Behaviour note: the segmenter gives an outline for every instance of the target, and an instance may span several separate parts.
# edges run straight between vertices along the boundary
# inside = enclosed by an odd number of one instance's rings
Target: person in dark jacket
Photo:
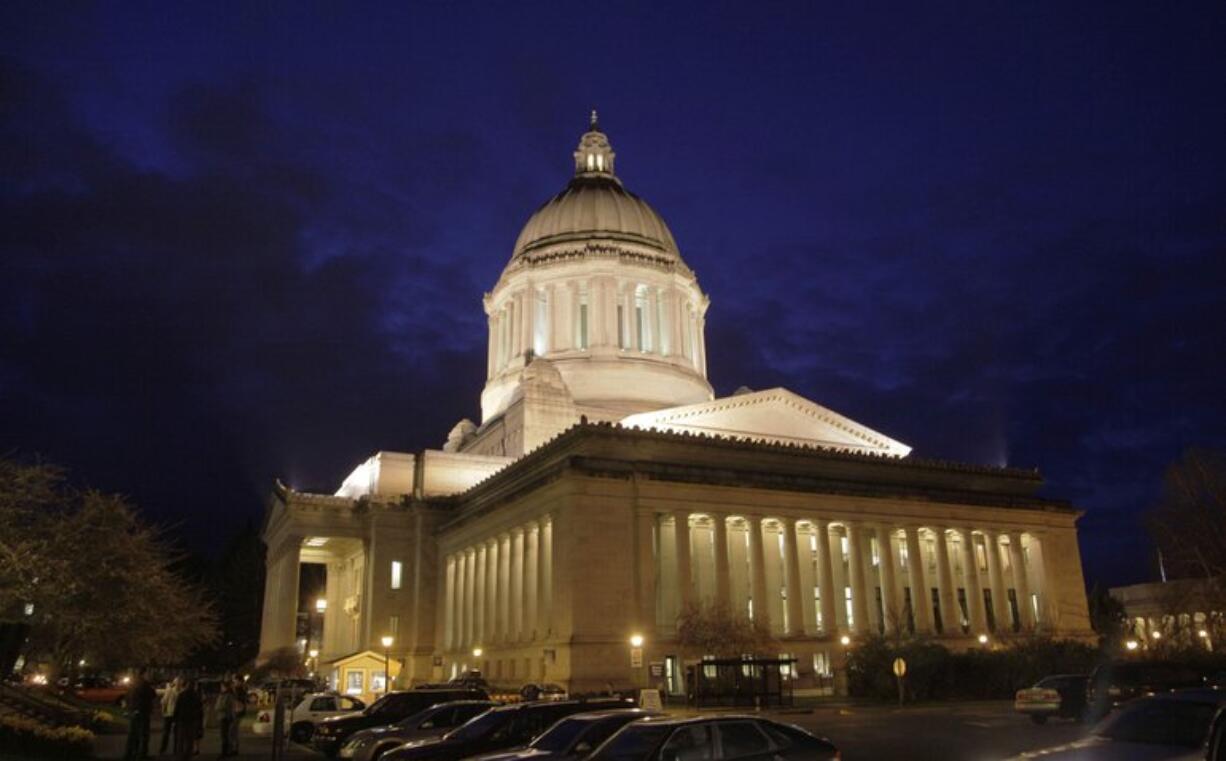
[[[146,677],[146,669],[142,667],[138,671],[126,698],[126,707],[129,714],[129,729],[125,757],[130,761],[149,758],[150,723],[153,709],[157,699],[156,692]]]
[[[195,679],[188,682],[179,695],[175,705],[175,725],[174,729],[175,745],[175,757],[181,761],[187,761],[195,754],[197,742],[203,732],[204,707]]]

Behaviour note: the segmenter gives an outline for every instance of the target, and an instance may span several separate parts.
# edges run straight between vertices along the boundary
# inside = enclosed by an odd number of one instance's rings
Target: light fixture
[[[844,635],[840,637],[840,643],[845,646],[850,645],[851,639],[848,635]]]
[[[635,634],[630,637],[629,641],[631,646],[635,648],[641,648],[644,643],[644,637],[640,634]]]
[[[1162,633],[1159,631],[1154,631],[1151,635],[1154,640],[1158,640],[1162,638]]]
[[[389,648],[393,645],[394,641],[394,637],[386,635],[381,638],[381,642],[384,648]]]
[[[319,653],[319,649],[311,649],[309,652],[309,656],[313,659],[318,657]]]
[[[980,644],[988,644],[988,636],[985,634],[980,634],[977,639]]]
[[[317,612],[322,613],[326,611],[328,603],[326,598],[322,597],[316,599],[315,604],[315,608]]]
[[[483,649],[480,647],[475,647],[472,651],[472,655],[476,658],[480,658],[483,654]]]
[[[1198,637],[1203,638],[1208,638],[1209,635],[1207,630],[1203,629],[1202,629],[1198,631]]]
[[[1127,650],[1131,651],[1135,651],[1139,647],[1139,643],[1134,639],[1130,639],[1125,642],[1125,646]]]

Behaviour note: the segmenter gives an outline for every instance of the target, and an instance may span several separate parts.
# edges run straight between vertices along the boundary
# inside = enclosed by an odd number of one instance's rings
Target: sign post
[[[903,705],[904,699],[904,684],[903,680],[905,676],[907,667],[905,660],[901,657],[896,657],[893,662],[893,672],[897,680],[899,699],[899,706]]]

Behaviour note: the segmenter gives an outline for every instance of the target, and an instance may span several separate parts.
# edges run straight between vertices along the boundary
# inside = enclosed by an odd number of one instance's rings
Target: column
[[[455,590],[456,560],[454,555],[448,555],[446,561],[446,575],[444,588],[445,604],[445,614],[444,641],[446,649],[454,649],[456,641],[455,629],[456,615]]]
[[[816,536],[818,585],[820,589],[820,602],[823,633],[829,636],[834,634],[837,630],[836,602],[834,578],[830,547],[828,522],[823,520],[814,521]]]
[[[526,547],[525,552],[524,590],[525,602],[522,636],[524,640],[531,640],[536,638],[539,615],[537,610],[538,604],[538,585],[537,576],[539,572],[539,524],[533,522],[525,530]]]
[[[691,550],[688,513],[680,512],[674,512],[674,532],[676,548],[679,610],[684,611],[692,604],[694,599],[692,577]]]
[[[908,526],[905,530],[908,553],[908,574],[916,631],[920,633],[931,633],[934,629],[932,618],[932,603],[918,527]]]
[[[518,641],[522,638],[524,605],[524,531],[520,528],[514,528],[511,535],[511,548],[512,546],[510,577],[511,590],[510,605],[510,641]]]
[[[488,339],[487,342],[487,379],[492,378],[495,373],[496,367],[496,323],[492,314],[487,316]]]
[[[475,613],[476,609],[475,598],[475,591],[476,585],[475,581],[476,559],[475,549],[469,547],[465,554],[466,559],[465,610],[465,627],[466,641],[465,646],[470,648],[475,640]]]
[[[972,530],[964,527],[960,532],[962,536],[964,583],[965,588],[972,635],[977,635],[986,632],[986,622],[982,589]]]
[[[552,632],[552,570],[553,566],[552,545],[552,518],[546,517],[541,523],[540,558],[540,566],[538,578],[538,610],[539,622],[538,626],[542,637]]]
[[[992,599],[993,615],[996,624],[995,632],[1009,632],[1011,628],[1011,622],[1000,554],[999,534],[992,530],[984,530],[985,551],[987,555],[990,587]]]
[[[765,560],[762,531],[762,516],[753,515],[747,517],[750,549],[752,604],[753,615],[755,622],[759,624],[766,630],[770,630],[769,604],[767,600],[767,594],[765,572]]]
[[[892,529],[879,525],[876,529],[876,537],[878,545],[880,581],[883,603],[884,627],[887,634],[898,632],[905,628],[905,622],[902,617],[902,606],[897,594],[897,583],[895,573],[895,564],[893,534]]]
[[[848,632],[853,630],[848,621],[848,613],[846,601],[846,590],[850,586],[849,575],[850,570],[849,565],[844,563],[844,554],[842,550],[842,537],[837,530],[829,530],[828,545],[831,558],[833,575],[835,616],[832,634],[835,630]],[[847,531],[846,524],[842,530]]]
[[[1023,630],[1032,630],[1036,627],[1033,609],[1031,605],[1029,585],[1026,571],[1024,554],[1022,550],[1020,534],[1011,531],[1008,535],[1015,593],[1018,599],[1018,606]]]
[[[726,516],[716,513],[711,515],[713,530],[716,599],[716,604],[730,610],[731,583]]]
[[[937,527],[933,530],[935,535],[936,559],[939,603],[943,630],[942,634],[953,634],[960,631],[961,614],[956,603],[956,593],[952,578],[947,535],[945,527]]]
[[[476,548],[476,554],[474,616],[475,616],[474,639],[475,644],[482,645],[488,640],[486,611],[487,607],[486,585],[487,577],[487,546],[483,543]]]
[[[635,514],[635,544],[636,588],[638,608],[638,627],[644,634],[649,635],[656,630],[659,569],[659,563],[654,550],[657,516],[653,511],[638,507]]]
[[[463,621],[465,621],[465,605],[463,605],[463,586],[465,586],[465,556],[462,549],[456,556],[456,575],[455,608],[456,612],[455,635],[455,647],[463,647],[465,640],[463,636]]]
[[[863,634],[869,631],[867,589],[865,582],[863,550],[863,544],[860,526],[856,524],[848,524],[847,528],[849,552],[848,561],[852,599],[852,616],[855,624],[850,628],[857,633]]]
[[[804,632],[803,598],[800,580],[800,559],[799,555],[796,528],[796,519],[788,517],[783,520],[785,552],[786,587],[787,591],[788,634],[792,636],[802,636]]]
[[[498,598],[499,598],[498,627],[500,641],[509,641],[512,636],[510,621],[511,599],[510,579],[511,575],[511,540],[509,535],[505,534],[499,538],[499,545]]]
[[[497,612],[500,606],[498,590],[499,547],[496,539],[488,539],[486,543],[487,564],[486,577],[487,602],[485,616],[485,644],[496,642],[499,635]]]

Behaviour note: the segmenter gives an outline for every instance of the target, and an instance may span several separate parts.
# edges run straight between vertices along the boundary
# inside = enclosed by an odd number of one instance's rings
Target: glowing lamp
[[[394,638],[391,636],[384,636],[381,638],[381,642],[384,648],[390,648],[394,642]]]
[[[631,646],[635,648],[641,648],[644,643],[644,637],[640,634],[635,634],[630,637],[629,641]]]
[[[1203,629],[1202,629],[1198,631],[1198,637],[1203,638],[1208,638],[1209,635],[1207,630]]]
[[[319,649],[311,649],[309,652],[309,656],[313,659],[318,657],[319,653]]]
[[[320,597],[315,602],[315,608],[318,613],[322,613],[326,612],[327,607],[328,603],[326,598]]]
[[[977,639],[980,644],[988,644],[988,636],[985,634],[980,634]]]
[[[848,646],[851,642],[851,638],[847,635],[840,636],[840,643],[844,646]]]
[[[480,647],[475,647],[472,651],[472,655],[476,658],[480,658],[483,654],[483,649]]]
[[[1154,640],[1158,640],[1162,638],[1162,633],[1159,631],[1154,631],[1151,635]]]
[[[1125,642],[1125,646],[1127,650],[1131,651],[1135,651],[1139,647],[1139,643],[1135,639],[1130,639]]]

